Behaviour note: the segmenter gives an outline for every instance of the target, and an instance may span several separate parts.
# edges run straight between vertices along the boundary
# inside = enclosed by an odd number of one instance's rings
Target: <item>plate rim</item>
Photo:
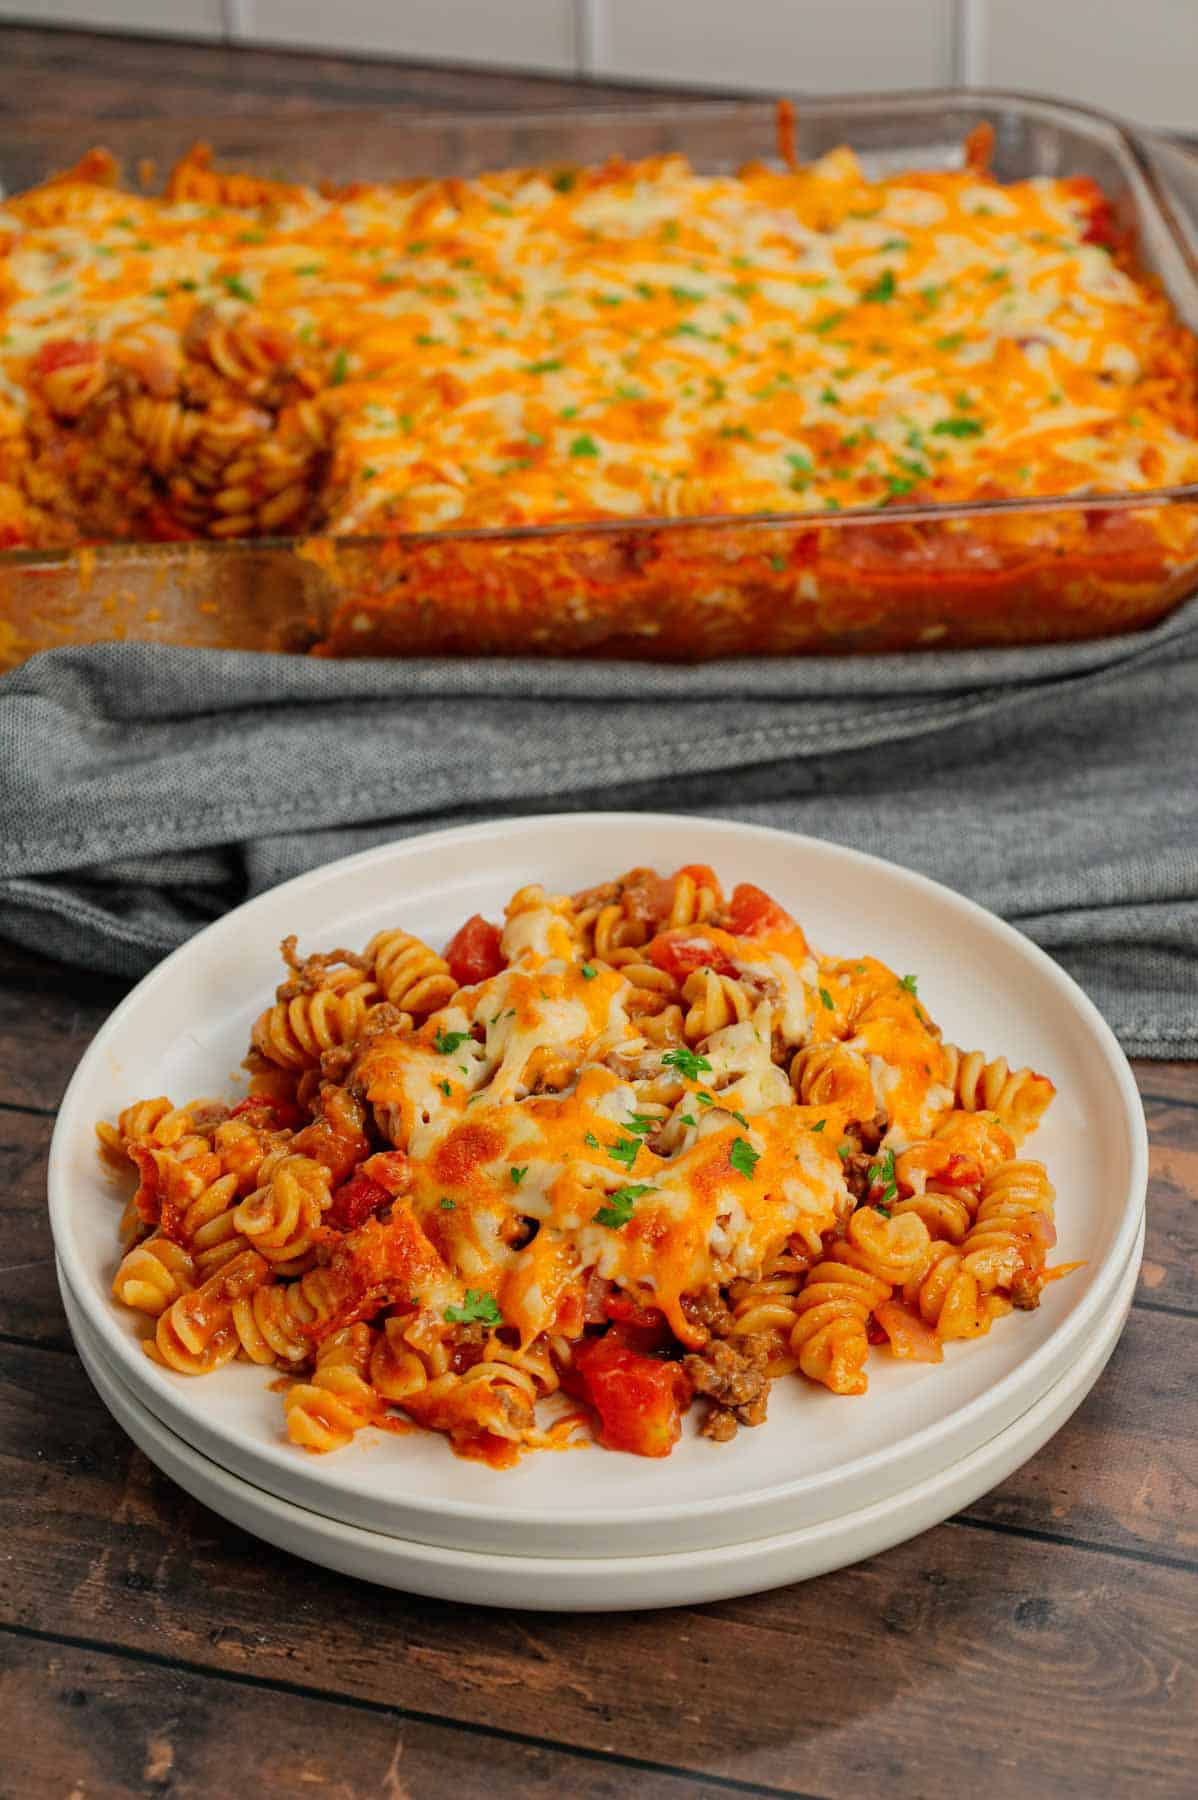
[[[1033,1456],[1069,1421],[1099,1380],[1122,1335],[1137,1283],[1140,1255],[1132,1255],[1104,1331],[1088,1345],[1083,1362],[1072,1365],[1007,1426],[954,1463],[908,1485],[901,1493],[786,1532],[738,1539],[701,1549],[643,1554],[620,1558],[544,1557],[434,1545],[392,1537],[315,1512],[257,1486],[203,1454],[154,1416],[107,1362],[84,1316],[81,1346],[76,1340],[71,1297],[63,1295],[73,1342],[88,1377],[107,1412],[161,1473],[201,1504],[221,1510],[163,1466],[114,1410],[106,1386],[139,1419],[148,1437],[186,1468],[193,1463],[221,1495],[246,1493],[256,1511],[285,1527],[293,1517],[325,1544],[360,1549],[386,1563],[411,1564],[437,1575],[518,1576],[533,1583],[523,1602],[540,1610],[655,1610],[668,1606],[701,1604],[793,1583],[866,1559],[944,1522]],[[555,1595],[542,1602],[537,1584],[552,1574],[559,1583],[588,1579],[605,1585],[663,1575],[706,1576],[726,1570],[735,1577],[698,1599],[674,1592],[647,1602],[604,1597],[605,1602]],[[818,1565],[800,1573],[774,1571],[763,1581],[758,1570],[776,1556],[811,1548]],[[846,1534],[867,1535],[869,1524],[884,1527],[897,1521],[900,1508],[905,1511],[898,1530],[874,1532],[855,1554],[819,1554]],[[317,1559],[308,1547],[298,1550],[237,1519],[238,1528],[336,1574],[348,1573],[332,1561]],[[520,1602],[470,1594],[468,1603],[511,1608]],[[955,1489],[964,1479],[971,1492],[954,1495],[946,1511],[939,1510],[945,1489]],[[436,1585],[406,1589],[459,1601]],[[403,1590],[402,1582],[385,1583],[357,1568],[352,1576]],[[759,1569],[744,1582],[736,1573],[748,1562]],[[1138,1235],[1141,1255],[1145,1220],[1141,1220]],[[1042,1433],[1038,1427],[1047,1413],[1051,1421]]]
[[[299,890],[309,894],[325,883],[386,862],[408,850],[433,851],[509,838],[531,829],[550,832],[591,822],[610,828],[662,825],[725,833],[729,841],[761,839],[846,860],[962,910],[971,923],[997,935],[1016,955],[1026,958],[1081,1021],[1099,1048],[1122,1101],[1121,1116],[1129,1152],[1129,1172],[1119,1227],[1090,1291],[1037,1348],[982,1393],[883,1451],[869,1451],[826,1472],[823,1481],[848,1482],[877,1470],[878,1463],[934,1449],[947,1434],[967,1428],[979,1414],[1021,1384],[1036,1385],[1042,1369],[1100,1317],[1126,1265],[1144,1211],[1148,1177],[1148,1137],[1142,1102],[1127,1058],[1107,1021],[1072,976],[1029,938],[980,903],[915,870],[832,840],[715,815],[616,810],[582,810],[522,815],[414,833],[321,864],[242,902],[186,940],[142,977],[105,1020],[80,1059],[60,1103],[48,1156],[47,1181],[52,1237],[73,1294],[137,1392],[144,1385],[157,1392],[159,1371],[138,1354],[108,1305],[93,1307],[89,1274],[78,1256],[68,1227],[69,1187],[66,1165],[75,1136],[78,1096],[129,1012],[144,1002],[183,960],[195,956],[212,938],[236,932],[236,922],[268,910]],[[729,1510],[734,1501],[726,1495],[631,1508],[530,1508],[529,1524],[553,1530],[655,1528],[680,1520],[699,1521]],[[436,1501],[437,1515],[482,1523],[511,1516],[511,1506],[442,1497]],[[755,1509],[779,1505],[814,1483],[808,1474],[756,1488],[734,1503]],[[255,1448],[264,1461],[279,1464],[286,1446],[267,1442]],[[171,1385],[161,1382],[163,1404],[171,1407]]]

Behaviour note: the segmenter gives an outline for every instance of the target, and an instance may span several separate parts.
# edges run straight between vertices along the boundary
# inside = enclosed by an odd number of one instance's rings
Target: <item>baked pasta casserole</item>
[[[113,1295],[144,1320],[146,1354],[180,1376],[202,1375],[238,1358],[284,1372],[286,1429],[296,1446],[332,1451],[364,1427],[441,1431],[459,1453],[504,1467],[526,1450],[587,1441],[652,1457],[668,1454],[693,1403],[707,1437],[723,1441],[764,1420],[770,1383],[787,1376],[848,1396],[864,1394],[871,1356],[937,1363],[1015,1309],[1035,1308],[1052,1270],[1054,1189],[1043,1165],[1021,1151],[1055,1092],[1048,1077],[944,1042],[910,973],[900,977],[875,958],[821,957],[786,910],[751,883],[725,894],[711,868],[691,865],[666,878],[640,868],[567,899],[528,885],[511,898],[502,927],[475,915],[440,954],[401,928],[380,930],[360,955],[341,948],[302,957],[285,942],[286,979],[252,1028],[249,1095],[235,1104],[145,1098],[98,1128],[103,1155],[138,1178],[124,1211]]]
[[[0,215],[0,528],[5,544],[47,545],[128,538],[419,531],[606,519],[839,510],[892,503],[1113,492],[1198,480],[1194,343],[1160,290],[1137,270],[1102,192],[1086,178],[998,182],[986,172],[984,131],[964,167],[868,179],[848,148],[806,167],[747,166],[734,176],[699,175],[680,157],[322,191],[216,171],[200,147],[173,170],[161,198],[123,191],[105,153],[7,203]]]

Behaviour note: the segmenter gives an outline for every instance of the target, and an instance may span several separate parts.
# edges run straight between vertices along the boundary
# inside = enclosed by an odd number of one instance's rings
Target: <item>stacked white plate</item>
[[[156,969],[123,1003],[89,1048],[63,1103],[50,1159],[51,1210],[65,1304],[79,1351],[105,1404],[149,1457],[198,1499],[267,1540],[334,1569],[419,1593],[505,1606],[609,1609],[692,1603],[760,1589],[841,1566],[913,1535],[975,1499],[1030,1456],[1075,1409],[1104,1368],[1126,1316],[1142,1253],[1147,1150],[1142,1111],[1128,1065],[1106,1025],[1073,982],[1032,944],[976,906],[918,876],[840,847],[741,824],[669,816],[604,814],[538,818],[428,835],[337,863],[272,891],[210,927]],[[94,1122],[140,1096],[231,1093],[251,1023],[270,993],[279,939],[294,930],[305,949],[363,942],[380,925],[400,923],[439,944],[473,911],[497,916],[510,892],[531,880],[567,892],[641,863],[663,868],[710,862],[727,884],[753,880],[791,908],[819,948],[846,955],[868,951],[919,979],[920,996],[949,1039],[1048,1072],[1059,1094],[1031,1149],[1047,1163],[1057,1189],[1058,1258],[1085,1266],[1047,1288],[1038,1311],[1002,1321],[986,1339],[950,1346],[938,1367],[872,1359],[869,1395],[848,1401],[790,1378],[774,1385],[767,1425],[716,1446],[691,1429],[671,1457],[657,1462],[591,1449],[531,1456],[510,1472],[455,1458],[436,1435],[363,1432],[345,1452],[316,1458],[288,1444],[271,1372],[239,1363],[195,1381],[155,1366],[139,1350],[139,1319],[111,1303],[119,1194],[95,1156]]]

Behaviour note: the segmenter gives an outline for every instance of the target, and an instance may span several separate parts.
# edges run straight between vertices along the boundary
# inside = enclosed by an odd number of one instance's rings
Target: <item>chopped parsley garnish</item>
[[[821,986],[818,991],[822,1002],[825,1008],[829,1010],[835,1010],[835,1003],[827,989]]]
[[[847,1161],[851,1153],[851,1147],[847,1144],[838,1145],[837,1153],[842,1162]]]
[[[577,174],[570,170],[560,170],[552,178],[551,184],[556,191],[563,194],[571,192],[577,183]]]
[[[584,979],[588,981],[594,980],[597,976],[598,972],[594,966],[588,963],[581,965],[581,973]]]
[[[904,251],[910,249],[910,241],[900,237],[892,237],[885,240],[879,247],[881,252]]]
[[[997,283],[1005,279],[1009,276],[1009,268],[1005,266],[999,266],[990,270],[984,275],[983,279],[990,283]]]
[[[885,1205],[879,1202],[875,1204],[874,1209],[883,1217],[888,1220],[891,1216],[890,1209]]]
[[[955,417],[937,421],[931,428],[932,434],[960,438],[976,437],[982,435],[984,429],[981,423],[971,418],[963,417]]]
[[[641,1147],[640,1140],[636,1137],[622,1137],[613,1144],[604,1147],[606,1155],[630,1171]]]
[[[498,1325],[502,1320],[502,1313],[493,1295],[489,1291],[467,1288],[462,1307],[450,1306],[446,1308],[443,1316],[447,1323],[482,1323],[488,1325]]]
[[[917,984],[917,977],[912,974],[906,974],[899,982],[900,987],[911,994],[916,995],[918,991]]]
[[[959,348],[965,341],[965,333],[960,331],[947,334],[936,339],[935,348],[944,351],[950,351]]]
[[[755,1152],[745,1139],[736,1138],[729,1151],[729,1161],[732,1168],[748,1179],[752,1179],[756,1165],[760,1158],[760,1153]]]
[[[827,315],[811,328],[818,334],[823,335],[833,330],[844,321],[847,315],[844,311],[840,310]]]
[[[331,369],[330,378],[331,385],[339,385],[345,382],[349,373],[348,356],[344,348],[339,348],[334,357]]]
[[[871,1203],[881,1211],[897,1194],[897,1184],[895,1172],[895,1155],[892,1149],[887,1151],[880,1162],[870,1164],[867,1171],[867,1180],[871,1186],[881,1185],[882,1191],[878,1199]]]
[[[703,1107],[711,1107],[715,1105],[714,1097],[710,1094],[702,1091],[695,1096]]]
[[[594,439],[588,434],[582,434],[572,441],[569,448],[569,454],[573,457],[597,458],[600,454],[600,450]]]
[[[319,263],[310,263],[296,266],[291,273],[298,277],[306,277],[319,275],[322,271],[323,265]]]
[[[451,1094],[451,1084],[447,1079],[443,1079],[437,1084],[445,1097],[449,1098]]]
[[[594,1221],[614,1230],[621,1229],[631,1218],[636,1200],[648,1193],[654,1191],[651,1184],[630,1184],[615,1190],[607,1196],[605,1205],[598,1209],[594,1215]]]
[[[893,271],[886,269],[872,286],[864,291],[862,298],[866,303],[885,303],[892,299],[896,291],[896,283]]]
[[[731,1115],[746,1131],[749,1127],[747,1118],[740,1112],[731,1108]]]
[[[680,285],[671,285],[668,290],[675,303],[680,305],[700,303],[708,297],[704,292],[687,288]]]
[[[683,1113],[680,1117],[681,1122],[689,1127],[693,1127],[697,1126],[697,1119],[691,1114]]]
[[[528,1172],[528,1165],[523,1166],[513,1166],[509,1168],[509,1175],[513,1185],[518,1187]]]
[[[708,1059],[684,1046],[679,1046],[664,1053],[661,1059],[663,1066],[676,1068],[685,1079],[697,1079],[702,1074],[712,1072],[712,1065]]]
[[[562,358],[550,357],[525,365],[525,372],[531,374],[538,375],[559,370],[565,366]]]
[[[469,1040],[470,1032],[447,1032],[439,1030],[435,1038],[435,1047],[438,1053],[444,1055],[451,1054],[463,1043]]]
[[[827,1123],[826,1117],[809,1127],[813,1133],[818,1133],[823,1132]]]
[[[223,284],[229,294],[245,302],[252,303],[255,297],[253,292],[238,275],[227,275],[222,278]]]
[[[650,1135],[655,1131],[661,1122],[656,1116],[638,1113],[633,1113],[624,1124],[625,1131],[643,1137]]]
[[[822,390],[819,396],[820,403],[832,406],[838,406],[840,403],[840,398],[837,392],[831,386],[825,386]]]
[[[584,1141],[588,1146],[596,1150],[602,1147],[596,1135],[592,1132],[588,1131],[585,1136]]]
[[[441,1210],[456,1210],[456,1202],[451,1198],[445,1197],[440,1198],[440,1206]]]

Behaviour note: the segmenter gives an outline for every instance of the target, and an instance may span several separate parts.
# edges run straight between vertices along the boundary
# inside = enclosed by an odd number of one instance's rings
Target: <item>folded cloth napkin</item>
[[[663,809],[767,823],[868,849],[939,879],[999,912],[1052,952],[1092,995],[1132,1054],[1198,1057],[1198,601],[1150,631],[1109,641],[1035,649],[866,658],[755,660],[698,666],[525,660],[342,662],[125,644],[53,650],[0,680],[0,932],[18,943],[93,969],[136,975],[221,911],[295,874],[352,851],[452,822],[548,810]]]

